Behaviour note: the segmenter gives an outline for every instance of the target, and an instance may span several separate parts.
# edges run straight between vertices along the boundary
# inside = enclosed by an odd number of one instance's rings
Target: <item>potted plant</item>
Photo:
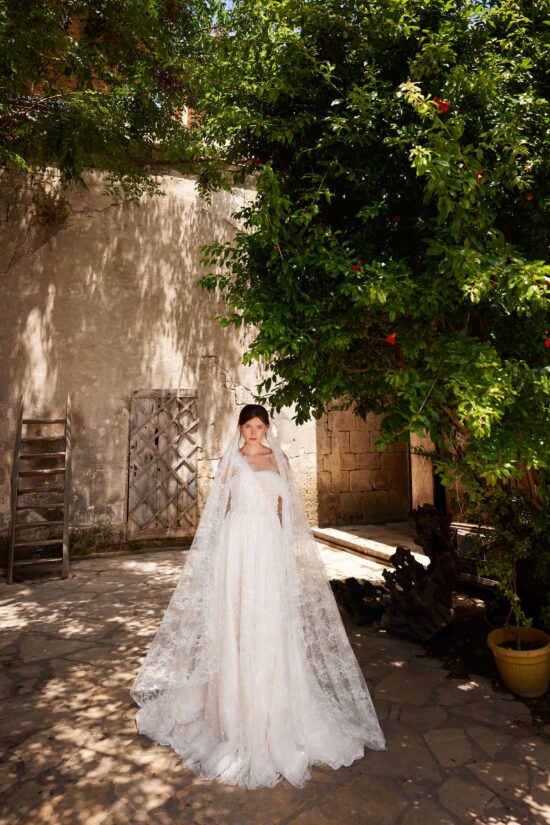
[[[516,694],[531,698],[543,695],[550,685],[550,635],[540,628],[533,627],[533,619],[527,616],[524,602],[533,588],[522,586],[522,572],[529,570],[528,580],[545,575],[544,565],[548,560],[548,529],[547,518],[534,508],[529,497],[523,490],[496,489],[484,500],[484,517],[491,525],[490,529],[481,528],[481,534],[490,540],[486,546],[486,561],[482,570],[483,575],[489,575],[497,580],[497,588],[509,608],[503,625],[488,633],[487,642],[493,653],[501,677],[508,688]],[[540,603],[538,613],[544,615],[544,607]]]

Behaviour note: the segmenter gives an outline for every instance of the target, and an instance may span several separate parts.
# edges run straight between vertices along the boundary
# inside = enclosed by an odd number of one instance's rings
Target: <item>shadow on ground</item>
[[[439,661],[426,657],[419,646],[368,628],[355,628],[345,619],[347,631],[370,688],[387,738],[387,751],[369,752],[352,766],[335,771],[321,766],[313,767],[311,781],[300,791],[283,780],[273,789],[250,791],[200,780],[182,767],[176,755],[136,734],[133,705],[128,692],[141,659],[147,649],[175,585],[184,556],[176,550],[124,558],[86,559],[73,566],[68,580],[51,579],[10,586],[1,583],[0,711],[2,715],[0,782],[0,825],[124,825],[166,825],[184,822],[189,825],[315,825],[366,823],[370,825],[443,825],[466,822],[482,825],[509,825],[546,822],[550,816],[550,730],[534,728],[529,710],[508,693],[495,693],[487,679],[452,679]]]

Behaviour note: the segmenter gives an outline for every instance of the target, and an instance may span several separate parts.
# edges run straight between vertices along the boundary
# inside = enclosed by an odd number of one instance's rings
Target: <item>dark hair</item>
[[[269,417],[267,411],[263,406],[255,404],[246,404],[240,412],[238,423],[239,427],[243,425],[248,421],[257,416],[264,423],[266,427],[269,427]]]

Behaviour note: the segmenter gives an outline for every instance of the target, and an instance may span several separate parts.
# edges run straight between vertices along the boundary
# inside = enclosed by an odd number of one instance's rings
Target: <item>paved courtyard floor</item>
[[[367,679],[387,741],[387,751],[365,753],[365,758],[337,771],[315,766],[310,782],[300,791],[283,780],[275,788],[251,791],[200,780],[182,767],[176,755],[136,734],[133,706],[128,691],[174,587],[185,555],[175,550],[124,557],[86,559],[72,565],[69,579],[48,579],[10,586],[0,582],[0,753],[0,824],[7,825],[262,825],[446,825],[465,822],[480,825],[509,825],[550,822],[550,730],[535,728],[525,704],[481,678],[452,680],[439,661],[425,657],[422,648],[370,628],[357,628],[345,620],[350,640]],[[323,547],[323,559],[331,576],[361,575],[362,559]]]

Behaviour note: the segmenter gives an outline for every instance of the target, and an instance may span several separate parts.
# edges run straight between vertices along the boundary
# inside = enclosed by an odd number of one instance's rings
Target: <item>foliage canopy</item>
[[[204,0],[73,0],[0,0],[0,162],[28,169],[50,166],[60,169],[63,183],[82,180],[82,172],[87,166],[109,171],[113,180],[123,183],[126,190],[135,194],[153,186],[149,174],[157,164],[186,165],[197,156],[196,132],[182,126],[182,112],[186,106],[193,106],[200,95],[201,70],[212,41],[212,18],[217,4]]]
[[[265,361],[272,373],[260,389],[276,409],[295,403],[298,421],[321,415],[326,403],[337,399],[356,404],[359,413],[384,413],[384,442],[408,438],[409,432],[430,433],[435,445],[433,458],[445,481],[462,480],[473,496],[487,485],[505,484],[526,469],[545,470],[549,467],[550,325],[548,314],[550,271],[548,260],[549,129],[550,125],[548,28],[543,0],[498,0],[488,3],[445,0],[352,0],[289,0],[260,3],[240,0],[222,18],[214,77],[202,105],[207,115],[207,136],[229,162],[245,156],[257,174],[257,199],[240,214],[244,226],[233,245],[211,244],[204,259],[214,273],[200,281],[205,288],[220,289],[229,306],[223,323],[255,325],[257,334],[245,358]]]
[[[435,444],[434,460],[447,481],[459,476],[471,491],[510,480],[524,469],[548,469],[550,354],[548,221],[550,104],[547,0],[370,0],[237,0],[230,6],[211,0],[0,0],[0,161],[27,169],[54,164],[65,182],[79,181],[87,165],[106,170],[133,195],[153,186],[147,173],[164,163],[199,172],[202,188],[220,186],[227,167],[256,174],[258,198],[241,213],[243,228],[231,246],[211,245],[205,258],[218,272],[202,281],[207,288],[219,288],[229,304],[225,323],[254,325],[258,332],[245,358],[263,360],[272,373],[260,390],[276,408],[295,403],[299,422],[322,412],[327,401],[354,403],[360,413],[384,413],[384,441],[429,431]],[[185,105],[199,109],[201,129],[183,129],[180,116]]]

